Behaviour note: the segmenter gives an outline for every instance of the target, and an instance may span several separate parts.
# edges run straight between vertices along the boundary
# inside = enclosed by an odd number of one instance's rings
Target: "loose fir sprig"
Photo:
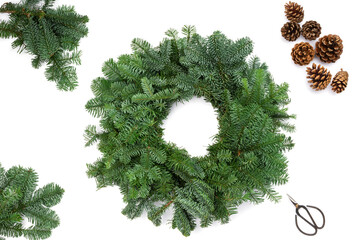
[[[29,239],[45,239],[51,237],[51,231],[59,225],[60,221],[56,213],[52,210],[50,208],[58,204],[60,201],[64,192],[62,188],[53,183],[48,184],[41,188],[37,189],[38,175],[32,168],[13,167],[6,171],[0,165],[0,240],[4,240],[4,237],[19,237],[23,236]],[[29,221],[32,225],[27,228],[23,226],[24,221]]]
[[[0,21],[0,38],[15,38],[12,44],[12,48],[18,48],[19,53],[24,51],[34,56],[32,60],[32,67],[39,68],[42,64],[46,64],[45,76],[50,81],[54,81],[57,85],[58,89],[66,91],[75,89],[78,84],[76,70],[73,65],[79,65],[81,62],[80,57],[81,53],[78,49],[80,39],[89,34],[86,25],[89,17],[80,15],[76,12],[73,6],[60,6],[56,8],[53,7],[55,0],[23,0],[18,3],[4,3],[0,8],[0,14],[9,14],[9,19]]]

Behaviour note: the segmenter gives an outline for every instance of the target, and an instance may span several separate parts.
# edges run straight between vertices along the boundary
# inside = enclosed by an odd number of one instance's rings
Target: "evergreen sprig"
[[[58,215],[49,208],[57,205],[60,201],[64,192],[64,190],[57,185],[53,183],[48,184],[41,188],[37,189],[38,175],[32,168],[27,169],[22,167],[13,167],[6,171],[0,166],[0,239],[5,239],[2,237],[19,237],[23,236],[29,239],[37,240],[38,239],[45,239],[51,237],[51,231],[59,225],[60,221]],[[29,221],[32,225],[26,228],[23,225],[24,221]]]
[[[89,17],[80,15],[76,12],[73,6],[68,6],[64,5],[56,8],[53,7],[55,0],[23,0],[18,3],[5,3],[0,8],[0,13],[9,14],[9,19],[0,21],[0,38],[15,38],[12,44],[12,48],[18,48],[18,53],[25,51],[34,56],[32,60],[32,66],[36,69],[46,63],[45,77],[50,81],[54,81],[57,85],[58,89],[66,91],[75,89],[78,84],[76,70],[73,65],[78,65],[81,63],[80,59],[81,51],[77,50],[81,38],[88,35],[88,30],[86,26]]]
[[[265,197],[276,202],[281,198],[272,185],[287,183],[287,160],[283,153],[293,147],[293,142],[282,130],[289,132],[294,130],[294,126],[287,121],[295,116],[288,114],[286,106],[290,101],[288,94],[288,85],[284,83],[279,85],[274,82],[265,64],[260,62],[256,56],[246,60],[253,50],[252,42],[248,37],[233,41],[218,31],[205,38],[198,35],[193,26],[183,26],[183,37],[179,37],[176,30],[171,29],[166,32],[167,37],[156,47],[141,39],[133,39],[132,44],[133,53],[120,56],[116,61],[111,59],[104,63],[103,70],[104,76],[93,80],[92,89],[95,97],[87,102],[86,108],[93,116],[101,118],[100,127],[88,126],[85,136],[88,146],[97,142],[103,156],[92,164],[88,164],[88,176],[96,179],[99,188],[107,186],[119,186],[127,205],[121,212],[131,219],[138,217],[146,210],[148,218],[156,225],[161,224],[161,218],[168,208],[173,207],[172,227],[179,229],[183,235],[188,236],[195,227],[198,218],[202,227],[208,227],[213,221],[228,222],[230,215],[235,214],[238,206],[246,201],[256,203],[262,202]],[[208,147],[208,155],[200,157],[191,157],[185,150],[163,140],[162,121],[168,116],[171,106],[176,102],[186,102],[194,96],[203,97],[212,104],[218,113],[219,131],[214,138],[214,143]]]

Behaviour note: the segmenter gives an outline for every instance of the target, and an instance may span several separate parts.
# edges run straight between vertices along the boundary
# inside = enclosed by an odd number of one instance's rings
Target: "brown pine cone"
[[[304,12],[303,7],[302,8],[299,4],[290,1],[290,2],[285,4],[285,14],[288,20],[293,21],[299,23],[303,20],[304,16]]]
[[[320,36],[321,32],[321,28],[320,24],[315,21],[308,21],[304,23],[302,27],[302,36],[308,40],[314,40],[318,38]]]
[[[287,40],[290,41],[294,41],[299,37],[301,32],[301,28],[299,24],[295,22],[286,22],[281,29],[282,36]]]
[[[311,80],[308,81],[308,83],[311,83],[310,87],[311,87],[316,90],[316,91],[325,89],[327,87],[331,80],[332,75],[330,73],[327,69],[320,65],[316,66],[315,62],[314,64],[313,62],[312,68],[308,67],[307,66],[307,71],[306,69],[308,75],[307,78]]]
[[[341,69],[334,77],[332,82],[331,84],[333,92],[340,93],[345,90],[346,86],[347,88],[348,78],[349,76],[347,71],[343,71],[343,69]]]
[[[342,40],[338,35],[334,35],[330,34],[322,37],[317,41],[315,45],[316,54],[319,58],[320,56],[321,61],[328,63],[333,62],[333,63],[337,61],[340,57],[343,51],[343,45]]]
[[[309,43],[305,42],[296,43],[292,50],[291,55],[293,60],[295,64],[302,65],[306,65],[310,63],[313,60],[315,53],[313,48]]]

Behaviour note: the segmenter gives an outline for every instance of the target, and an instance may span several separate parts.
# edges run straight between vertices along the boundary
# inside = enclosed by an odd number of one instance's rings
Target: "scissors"
[[[287,194],[287,195],[292,203],[296,208],[295,222],[297,227],[300,232],[306,235],[311,236],[316,235],[318,229],[322,229],[324,227],[325,223],[325,217],[322,211],[318,208],[313,206],[307,205],[308,206],[300,205],[291,197],[291,196]],[[323,220],[322,226],[318,226],[315,222],[308,209],[309,208],[313,208],[320,212],[322,216]],[[305,222],[309,224],[314,230],[314,232],[312,233],[307,233],[301,230],[298,224],[298,217],[302,218]],[[305,218],[299,213],[300,209],[304,209],[307,213],[309,216],[311,221],[310,221]]]

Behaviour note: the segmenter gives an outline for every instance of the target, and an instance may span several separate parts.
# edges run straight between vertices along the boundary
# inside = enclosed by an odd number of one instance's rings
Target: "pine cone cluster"
[[[304,14],[303,7],[296,3],[289,1],[290,2],[285,4],[285,14],[289,22],[285,23],[281,29],[281,33],[284,38],[289,41],[294,41],[298,39],[301,34],[306,39],[310,41],[320,39],[315,44],[315,49],[307,42],[301,42],[294,45],[291,54],[294,63],[302,66],[307,65],[314,59],[314,55],[318,56],[322,62],[329,63],[333,63],[337,61],[343,52],[343,41],[338,35],[330,34],[320,38],[322,27],[318,22],[313,20],[307,21],[300,27],[299,23],[303,22]],[[307,67],[308,81],[313,89],[318,90],[322,90],[326,88],[331,81],[332,77],[331,73],[327,69],[320,65],[313,63],[312,67]],[[331,84],[333,91],[337,93],[344,91],[347,86],[349,74],[341,69],[334,77]]]
[[[318,38],[320,36],[321,32],[321,28],[320,24],[315,21],[308,21],[303,24],[301,33],[304,38],[308,40],[314,40]]]
[[[348,78],[349,76],[347,71],[343,71],[343,69],[341,69],[334,77],[331,84],[333,92],[340,93],[345,90],[346,86],[347,88]]]
[[[295,41],[301,34],[308,40],[315,40],[320,36],[321,32],[321,28],[320,24],[315,21],[308,21],[303,24],[302,29],[299,24],[303,20],[304,16],[304,12],[303,7],[294,2],[290,2],[285,4],[285,13],[287,18],[290,22],[285,23],[281,29],[282,36],[289,41]]]
[[[330,34],[325,36],[324,36],[318,40],[315,45],[316,49],[316,54],[319,58],[320,56],[321,61],[328,63],[335,62],[339,59],[343,51],[343,45],[342,40],[338,35],[334,35]]]
[[[288,20],[290,21],[299,23],[303,20],[304,16],[304,12],[303,7],[302,8],[299,4],[290,1],[290,2],[285,4],[285,14]]]
[[[303,65],[307,65],[313,60],[315,53],[314,49],[313,48],[309,43],[305,42],[300,42],[302,43],[297,43],[292,50],[291,55],[294,62],[294,63],[302,66]]]
[[[316,91],[325,89],[327,87],[331,80],[332,75],[330,73],[327,69],[320,65],[316,66],[315,62],[314,64],[313,62],[312,68],[308,67],[307,66],[307,71],[306,69],[308,75],[307,78],[310,79],[308,82],[311,83],[311,87],[316,90]]]
[[[301,32],[301,28],[299,24],[295,22],[286,22],[281,29],[282,36],[287,40],[290,41],[295,41],[300,36]]]

